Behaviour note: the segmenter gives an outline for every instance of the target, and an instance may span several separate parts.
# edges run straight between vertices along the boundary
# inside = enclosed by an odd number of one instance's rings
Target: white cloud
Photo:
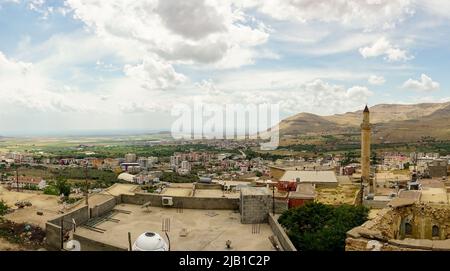
[[[233,56],[233,50],[240,54],[266,42],[268,38],[268,34],[263,24],[259,22],[250,26],[249,20],[253,18],[245,14],[240,10],[223,1],[205,0],[185,1],[181,2],[172,0],[166,1],[154,1],[150,0],[140,1],[114,0],[106,1],[72,0],[66,0],[67,4],[73,9],[76,18],[82,21],[99,36],[112,41],[133,42],[133,46],[137,43],[148,52],[147,56],[154,54],[168,61],[189,61],[203,63],[211,63],[224,61]],[[247,59],[247,63],[238,63],[242,65],[251,63],[254,59]]]
[[[82,111],[89,110],[89,103],[95,103],[95,97],[88,97],[90,102],[86,103],[79,103],[86,96],[58,85],[51,81],[43,74],[31,63],[22,62],[9,59],[0,51],[0,104],[5,105],[15,105],[21,108],[47,112],[48,111]]]
[[[177,85],[182,83],[186,80],[185,76],[176,72],[172,66],[166,63],[156,60],[152,58],[145,58],[143,63],[135,66],[127,65],[124,68],[124,73],[131,78],[135,79],[142,83],[144,88],[149,89],[158,89],[164,90],[173,88]]]
[[[66,0],[65,4],[73,13],[75,18],[85,23],[87,29],[96,35],[97,47],[103,47],[107,50],[92,50],[103,52],[113,52],[115,56],[120,56],[124,62],[123,72],[135,81],[140,80],[139,86],[149,90],[174,90],[182,83],[186,81],[186,76],[177,71],[175,65],[185,65],[197,68],[206,66],[214,69],[225,69],[236,68],[254,63],[256,59],[261,58],[276,57],[257,47],[267,42],[269,35],[269,30],[263,23],[248,15],[228,1],[212,0],[200,0],[184,1],[168,0],[164,1],[150,0],[135,1],[121,0],[95,1],[89,0]]]
[[[414,57],[408,54],[406,50],[399,49],[398,47],[392,45],[385,37],[382,37],[370,46],[361,48],[359,50],[360,54],[365,58],[369,58],[373,57],[384,56],[384,59],[391,62],[394,61],[407,61],[413,59]]]
[[[441,85],[437,82],[433,81],[430,77],[424,74],[421,74],[420,80],[417,80],[409,79],[403,84],[402,88],[420,91],[430,91],[439,90],[440,86]]]
[[[217,9],[209,5],[203,0],[177,1],[179,0],[166,0],[162,1],[159,1],[155,11],[160,17],[166,27],[175,33],[189,39],[199,40],[206,37],[211,34],[216,33],[225,32],[226,28],[223,16],[219,13]]]
[[[361,86],[354,86],[346,89],[344,86],[330,84],[322,80],[318,79],[303,84],[294,90],[290,91],[267,91],[261,92],[256,95],[249,93],[247,101],[250,102],[255,99],[259,102],[275,103],[279,103],[282,111],[292,114],[300,112],[307,112],[322,115],[327,115],[337,113],[342,113],[356,109],[367,102],[372,93],[367,87]]]
[[[241,1],[237,0],[245,6],[250,6],[257,7],[259,11],[272,17],[279,20],[288,20],[304,22],[312,21],[329,22],[337,22],[343,25],[355,28],[371,29],[380,28],[382,29],[391,28],[397,23],[414,14],[414,0],[353,0],[339,1],[317,0],[275,0],[253,1]]]
[[[316,80],[307,81],[287,90],[280,85],[274,85],[269,89],[257,90],[259,89],[243,91],[229,95],[228,91],[224,89],[222,84],[210,81],[204,81],[195,85],[202,90],[202,95],[196,96],[205,103],[218,104],[261,104],[265,103],[272,104],[279,104],[282,114],[292,114],[302,112],[306,112],[324,115],[347,112],[359,108],[367,102],[369,97],[373,94],[367,87],[361,86],[353,86],[349,88],[345,88],[344,86],[331,84],[321,79],[314,79]]]
[[[386,81],[384,77],[382,76],[372,75],[368,78],[368,82],[373,85],[383,85]]]
[[[420,8],[426,11],[430,14],[434,16],[438,15],[446,18],[450,18],[450,3],[449,1],[435,0],[418,0],[417,3]]]

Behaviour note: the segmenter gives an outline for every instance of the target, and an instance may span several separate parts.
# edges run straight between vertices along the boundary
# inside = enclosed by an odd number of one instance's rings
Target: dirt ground
[[[0,251],[20,251],[25,250],[20,245],[8,242],[8,241],[3,238],[0,237]]]
[[[0,185],[0,200],[4,200],[8,206],[9,206],[16,211],[6,215],[5,218],[12,221],[20,223],[25,222],[44,227],[47,220],[57,216],[64,207],[63,205],[58,203],[58,196],[47,195],[33,191],[21,192],[13,191],[9,191]],[[28,201],[32,203],[32,207],[26,207],[22,209],[16,209],[15,203],[19,201]],[[42,212],[44,215],[38,215],[37,212]]]

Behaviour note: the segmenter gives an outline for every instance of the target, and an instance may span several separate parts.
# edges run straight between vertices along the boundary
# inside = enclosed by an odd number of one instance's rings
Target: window
[[[436,225],[435,224],[432,228],[432,237],[439,237],[439,227]]]
[[[405,223],[405,235],[412,235],[412,225],[409,223]]]

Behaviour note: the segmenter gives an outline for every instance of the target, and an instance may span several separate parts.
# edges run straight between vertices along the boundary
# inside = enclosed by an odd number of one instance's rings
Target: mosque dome
[[[132,250],[135,251],[168,251],[168,247],[166,242],[165,241],[159,234],[152,232],[146,232],[142,234],[141,234],[134,243]]]

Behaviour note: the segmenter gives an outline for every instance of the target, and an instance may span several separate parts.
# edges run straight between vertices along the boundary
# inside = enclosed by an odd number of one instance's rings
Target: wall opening
[[[432,230],[432,237],[439,237],[439,227],[437,225],[433,225]]]
[[[412,235],[412,225],[410,223],[406,222],[405,225],[405,235]]]

